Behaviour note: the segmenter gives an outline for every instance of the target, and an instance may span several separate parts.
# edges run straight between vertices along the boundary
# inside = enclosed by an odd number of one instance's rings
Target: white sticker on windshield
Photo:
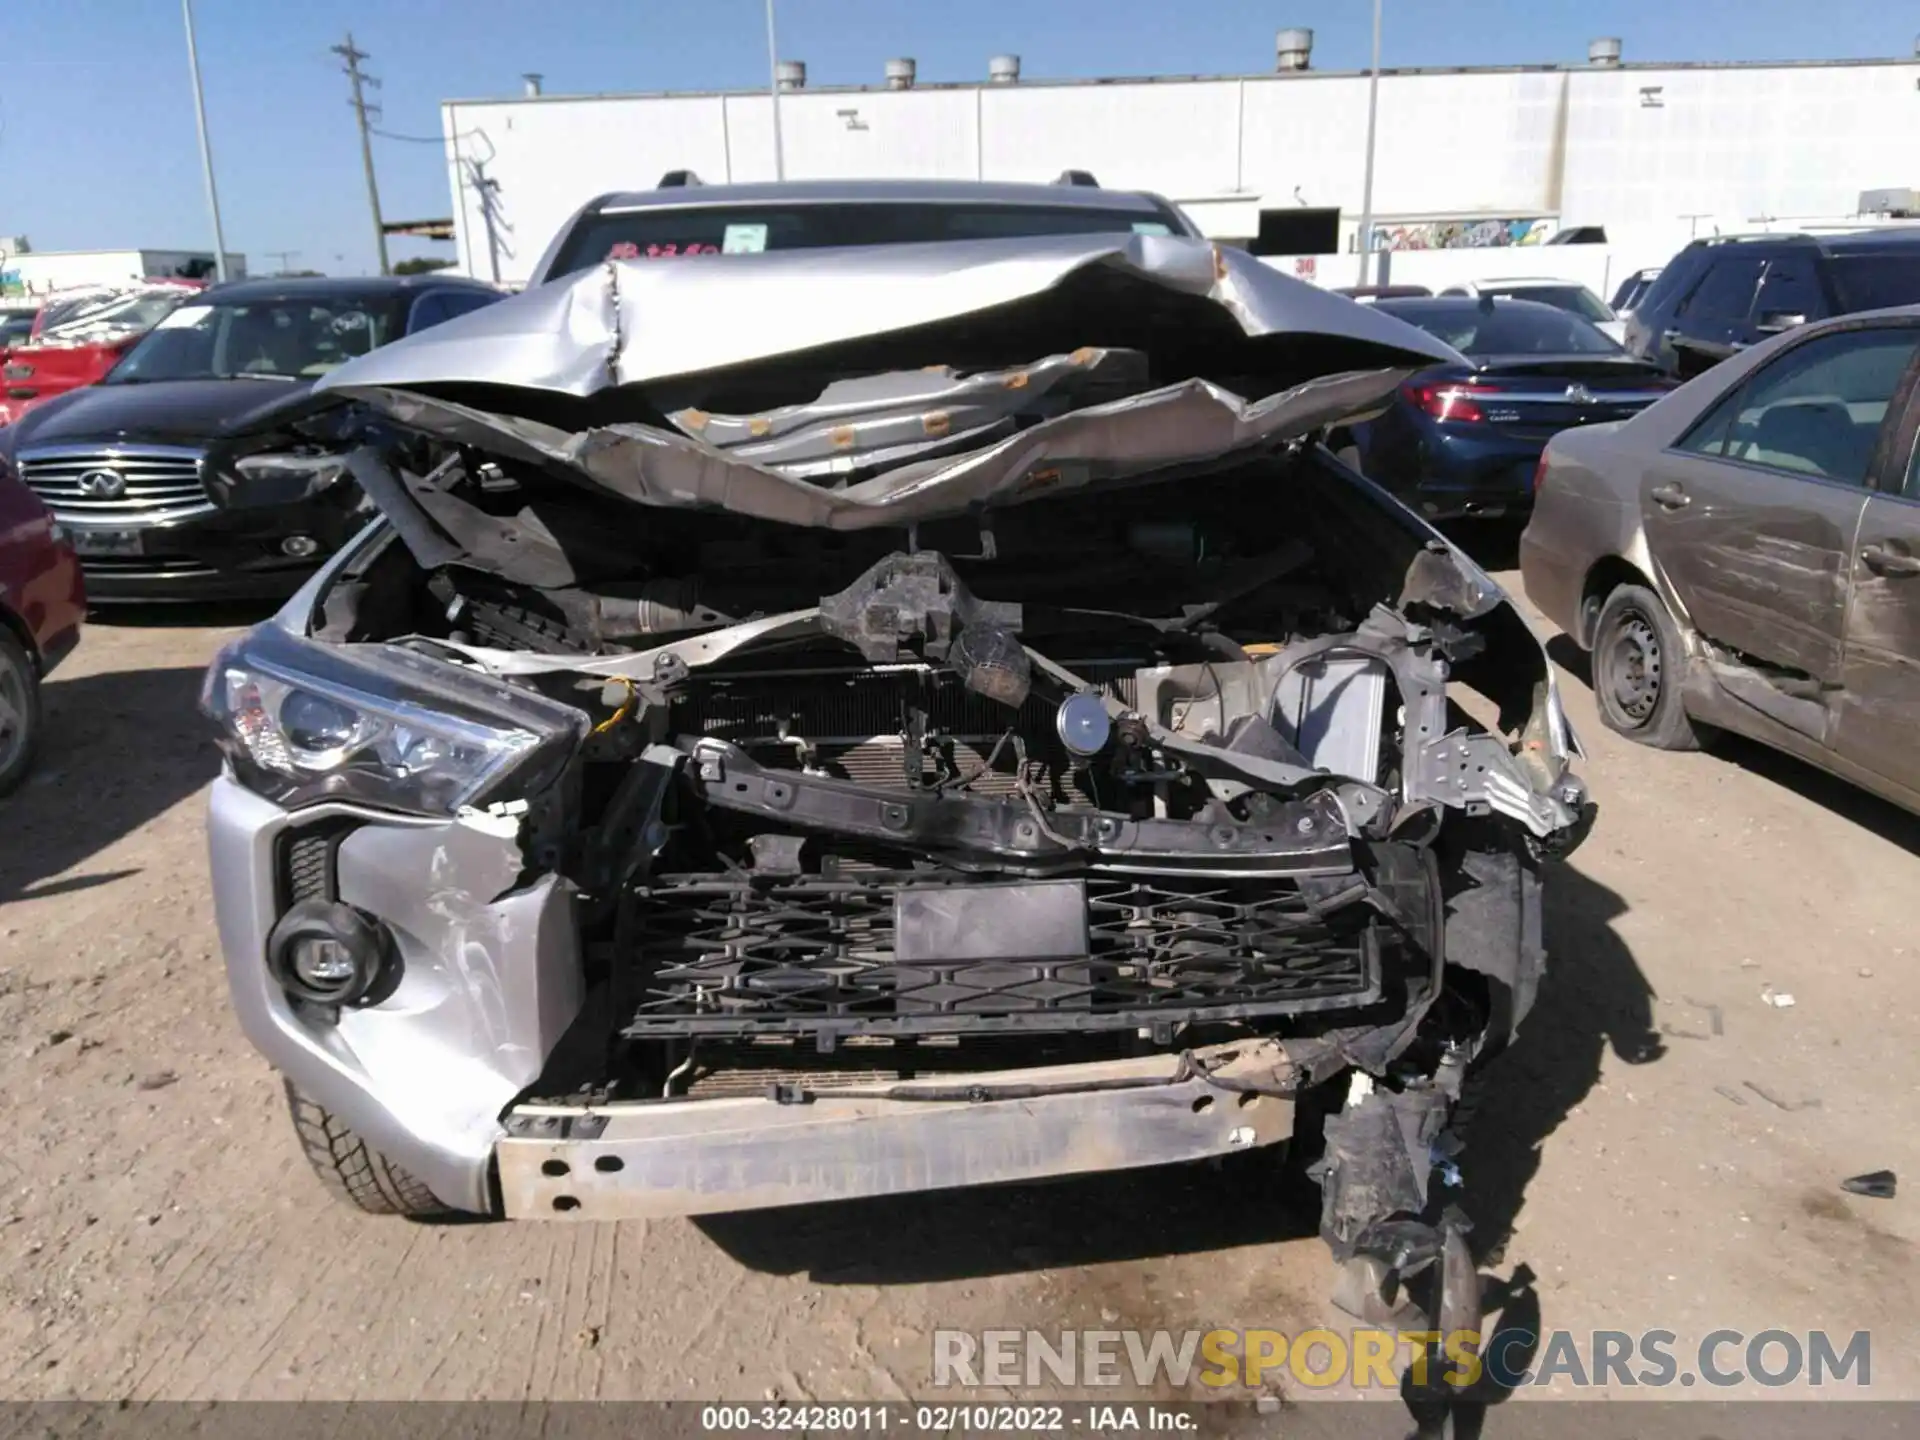
[[[1152,221],[1137,221],[1132,223],[1131,229],[1133,233],[1141,235],[1167,236],[1172,233],[1169,226],[1162,222]]]
[[[722,250],[726,254],[759,253],[766,249],[768,226],[764,224],[727,224],[724,231]]]
[[[198,324],[212,313],[213,307],[205,304],[181,305],[168,312],[157,324],[157,329],[182,328],[190,328]]]

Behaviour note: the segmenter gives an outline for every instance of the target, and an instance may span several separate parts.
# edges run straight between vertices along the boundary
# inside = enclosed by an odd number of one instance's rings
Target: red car
[[[39,681],[78,643],[86,605],[82,574],[71,546],[41,501],[5,467],[0,465],[0,797],[9,794],[21,783],[32,761],[40,733]]]
[[[183,299],[205,288],[199,281],[159,280],[135,285],[53,296],[36,318],[29,338],[0,352],[0,425],[11,423],[40,401],[92,384],[103,378],[123,354]]]

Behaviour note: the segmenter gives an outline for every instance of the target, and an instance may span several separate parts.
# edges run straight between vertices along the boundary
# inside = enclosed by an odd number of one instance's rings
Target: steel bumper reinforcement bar
[[[600,1220],[706,1214],[1000,1183],[1196,1160],[1284,1142],[1293,1131],[1292,1070],[1277,1041],[1258,1040],[1132,1059],[923,1080],[743,1097],[582,1105],[523,1104],[509,1111],[496,1157],[505,1217]]]

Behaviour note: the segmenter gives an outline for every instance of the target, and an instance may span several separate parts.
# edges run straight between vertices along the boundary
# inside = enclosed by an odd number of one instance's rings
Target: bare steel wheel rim
[[[1652,717],[1660,701],[1663,678],[1663,655],[1658,631],[1649,618],[1634,609],[1622,614],[1608,648],[1607,681],[1608,696],[1616,711],[1636,724],[1643,724]]]
[[[0,657],[0,771],[5,771],[14,763],[28,742],[28,680],[16,666]]]

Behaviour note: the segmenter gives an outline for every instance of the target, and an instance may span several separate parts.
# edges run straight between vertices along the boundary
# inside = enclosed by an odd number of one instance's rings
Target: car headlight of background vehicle
[[[219,743],[240,783],[287,808],[328,800],[346,800],[415,813],[452,814],[466,806],[533,795],[553,783],[587,731],[585,713],[535,693],[392,645],[316,645],[269,623],[244,636],[217,656],[205,679],[200,706],[219,729]]]
[[[238,496],[246,502],[264,504],[287,504],[315,496],[336,485],[348,475],[347,454],[262,453],[240,457],[233,464],[239,479]]]

